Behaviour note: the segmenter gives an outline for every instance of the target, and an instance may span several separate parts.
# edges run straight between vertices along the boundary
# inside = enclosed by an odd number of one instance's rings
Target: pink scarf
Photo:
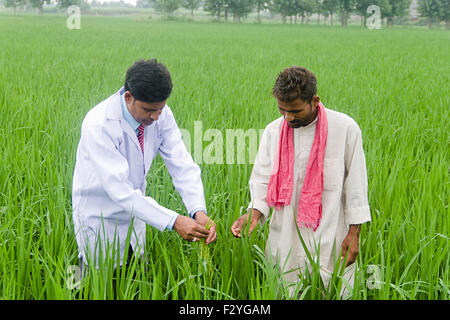
[[[298,208],[297,225],[311,228],[315,231],[319,225],[322,215],[323,170],[323,165],[328,129],[326,113],[322,104],[318,104],[318,119],[315,131],[315,135],[310,154],[308,159],[305,179],[301,191]],[[285,119],[281,130],[278,151],[273,170],[269,182],[266,200],[268,206],[273,207],[279,210],[283,206],[290,205],[293,189],[294,152],[293,131]]]

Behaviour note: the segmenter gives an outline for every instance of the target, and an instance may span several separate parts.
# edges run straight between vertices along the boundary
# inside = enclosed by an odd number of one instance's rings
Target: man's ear
[[[127,104],[131,104],[133,100],[134,97],[133,96],[129,90],[127,90],[124,94],[124,98]]]
[[[318,95],[314,95],[314,97],[312,99],[312,105],[315,109],[317,107],[320,102],[320,97]]]

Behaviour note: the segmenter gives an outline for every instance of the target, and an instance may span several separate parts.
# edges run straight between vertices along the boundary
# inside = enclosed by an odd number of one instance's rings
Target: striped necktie
[[[144,125],[142,124],[140,124],[138,128],[138,133],[137,137],[143,154],[144,152]]]

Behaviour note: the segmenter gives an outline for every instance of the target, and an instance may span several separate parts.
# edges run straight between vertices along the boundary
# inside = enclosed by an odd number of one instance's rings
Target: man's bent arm
[[[88,126],[84,131],[88,156],[103,187],[112,200],[126,211],[150,225],[162,231],[167,226],[169,222],[177,213],[158,204],[155,200],[150,197],[145,197],[141,190],[135,189],[128,179],[129,171],[129,166],[127,160],[115,147],[112,139],[102,126]]]
[[[201,178],[201,171],[199,167],[193,160],[189,152],[187,151],[182,139],[180,131],[176,123],[171,110],[167,107],[167,117],[161,125],[160,123],[161,133],[163,140],[158,152],[164,161],[172,179],[175,188],[180,195],[190,216],[193,218],[195,212],[200,210],[206,213],[206,209],[203,186]]]

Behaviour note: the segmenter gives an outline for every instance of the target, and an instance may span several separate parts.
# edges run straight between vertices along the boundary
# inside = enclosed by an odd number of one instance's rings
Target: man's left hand
[[[359,253],[359,236],[361,228],[361,225],[350,225],[350,227],[347,235],[343,241],[342,246],[342,254],[341,259],[344,260],[347,255],[346,267],[350,265],[355,262]]]
[[[207,216],[205,212],[201,211],[197,211],[195,215],[195,220],[199,223],[206,228],[208,225],[209,227],[210,234],[206,239],[206,245],[207,245],[215,241],[217,236],[216,233],[216,226],[213,220],[212,220]]]

